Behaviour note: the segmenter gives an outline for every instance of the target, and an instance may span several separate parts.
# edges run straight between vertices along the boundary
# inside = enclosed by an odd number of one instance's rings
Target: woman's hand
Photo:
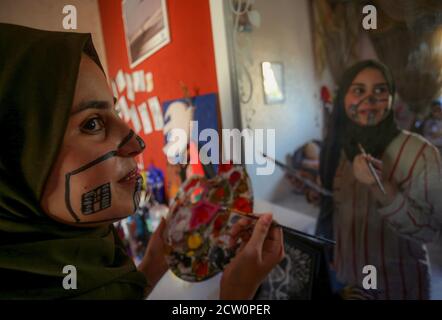
[[[364,155],[360,154],[355,157],[353,164],[353,172],[356,179],[360,182],[364,184],[369,186],[372,193],[378,202],[385,206],[386,206],[392,203],[398,191],[396,185],[388,181],[383,180],[382,171],[383,166],[382,161],[376,159],[369,155]],[[367,162],[370,162],[373,166],[380,180],[384,187],[386,194],[381,191],[378,186],[375,179],[371,173]]]
[[[232,227],[231,234],[233,239],[241,237],[244,241],[237,254],[225,269],[221,280],[220,299],[252,299],[261,283],[267,275],[284,257],[283,237],[281,228],[272,227],[272,214],[263,214],[257,221],[254,227],[251,235],[247,230],[251,225],[253,221],[250,219],[244,218],[240,220]]]
[[[160,223],[150,239],[144,256],[142,261],[138,267],[139,271],[143,272],[145,274],[148,284],[148,291],[150,292],[157,283],[168,269],[168,265],[165,258],[165,245],[162,236],[166,223],[164,218],[162,218]]]
[[[372,164],[379,178],[382,180],[382,169],[383,165],[381,161],[372,157],[369,155],[365,155],[359,154],[354,158],[353,163],[353,172],[356,179],[360,182],[366,185],[371,185],[376,184],[376,181],[369,169],[368,162]]]

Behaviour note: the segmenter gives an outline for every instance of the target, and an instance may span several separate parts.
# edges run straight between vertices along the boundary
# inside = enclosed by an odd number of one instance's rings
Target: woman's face
[[[386,81],[381,71],[374,68],[366,68],[359,72],[353,80],[345,96],[345,110],[348,117],[353,121],[362,126],[372,126],[376,125],[384,119],[391,107],[392,96],[391,95]]]
[[[144,148],[144,142],[120,119],[115,110],[112,96],[104,75],[97,65],[87,56],[83,55],[81,61],[73,104],[63,142],[57,159],[47,180],[41,201],[42,208],[52,218],[64,223],[85,226],[94,226],[115,221],[132,214],[138,205],[141,187],[141,180],[134,157],[141,153]]]

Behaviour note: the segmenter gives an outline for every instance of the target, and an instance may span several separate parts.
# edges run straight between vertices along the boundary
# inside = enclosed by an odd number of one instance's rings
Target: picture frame
[[[327,253],[333,246],[333,242],[297,231],[296,229],[283,228],[284,237],[285,257],[268,275],[261,285],[255,297],[256,300],[302,300],[325,299],[330,298],[333,296],[329,271]]]
[[[265,61],[261,63],[261,70],[263,85],[264,98],[265,104],[281,104],[285,102],[285,93],[284,68],[282,62],[275,62]]]
[[[136,1],[130,0],[122,0],[122,11],[126,45],[130,67],[133,68],[171,42],[170,36],[168,18],[166,0],[140,0]]]

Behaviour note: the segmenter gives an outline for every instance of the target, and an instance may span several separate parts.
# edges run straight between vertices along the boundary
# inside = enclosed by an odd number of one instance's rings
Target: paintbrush
[[[277,160],[270,157],[264,153],[260,153],[266,158],[274,162],[277,166],[281,168],[301,181],[306,185],[312,189],[325,196],[332,197],[333,197],[333,193],[332,192],[321,187],[316,184],[310,180],[303,177],[298,173],[298,171],[288,166]]]
[[[319,236],[315,236],[295,229],[290,228],[286,226],[280,224],[274,220],[272,222],[272,226],[280,228],[285,231],[290,233],[294,233],[308,238],[322,241],[328,244],[329,245],[334,245],[335,241],[330,240]],[[235,213],[242,218],[246,218],[251,219],[257,221],[260,217],[261,216],[251,213],[246,213],[239,210],[229,208],[225,207],[221,207],[226,210],[230,210],[231,212]]]
[[[384,193],[382,194],[386,194],[385,188],[384,187],[375,169],[370,161],[366,158],[365,159],[367,164],[370,172],[374,178],[378,187]],[[358,146],[360,150],[361,153],[366,157],[368,156],[365,150],[360,143]]]

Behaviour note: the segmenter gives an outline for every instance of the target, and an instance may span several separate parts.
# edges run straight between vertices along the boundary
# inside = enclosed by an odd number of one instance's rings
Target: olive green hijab
[[[0,24],[0,240],[0,299],[32,299],[73,298],[96,299],[129,299],[142,298],[146,280],[143,274],[137,271],[131,259],[125,254],[124,249],[112,225],[98,228],[79,228],[58,223],[46,216],[40,205],[43,189],[62,142],[71,109],[82,51],[86,53],[101,67],[89,34],[42,31],[8,24]],[[63,268],[68,265],[75,266],[77,271],[77,289],[67,290],[63,288]]]

